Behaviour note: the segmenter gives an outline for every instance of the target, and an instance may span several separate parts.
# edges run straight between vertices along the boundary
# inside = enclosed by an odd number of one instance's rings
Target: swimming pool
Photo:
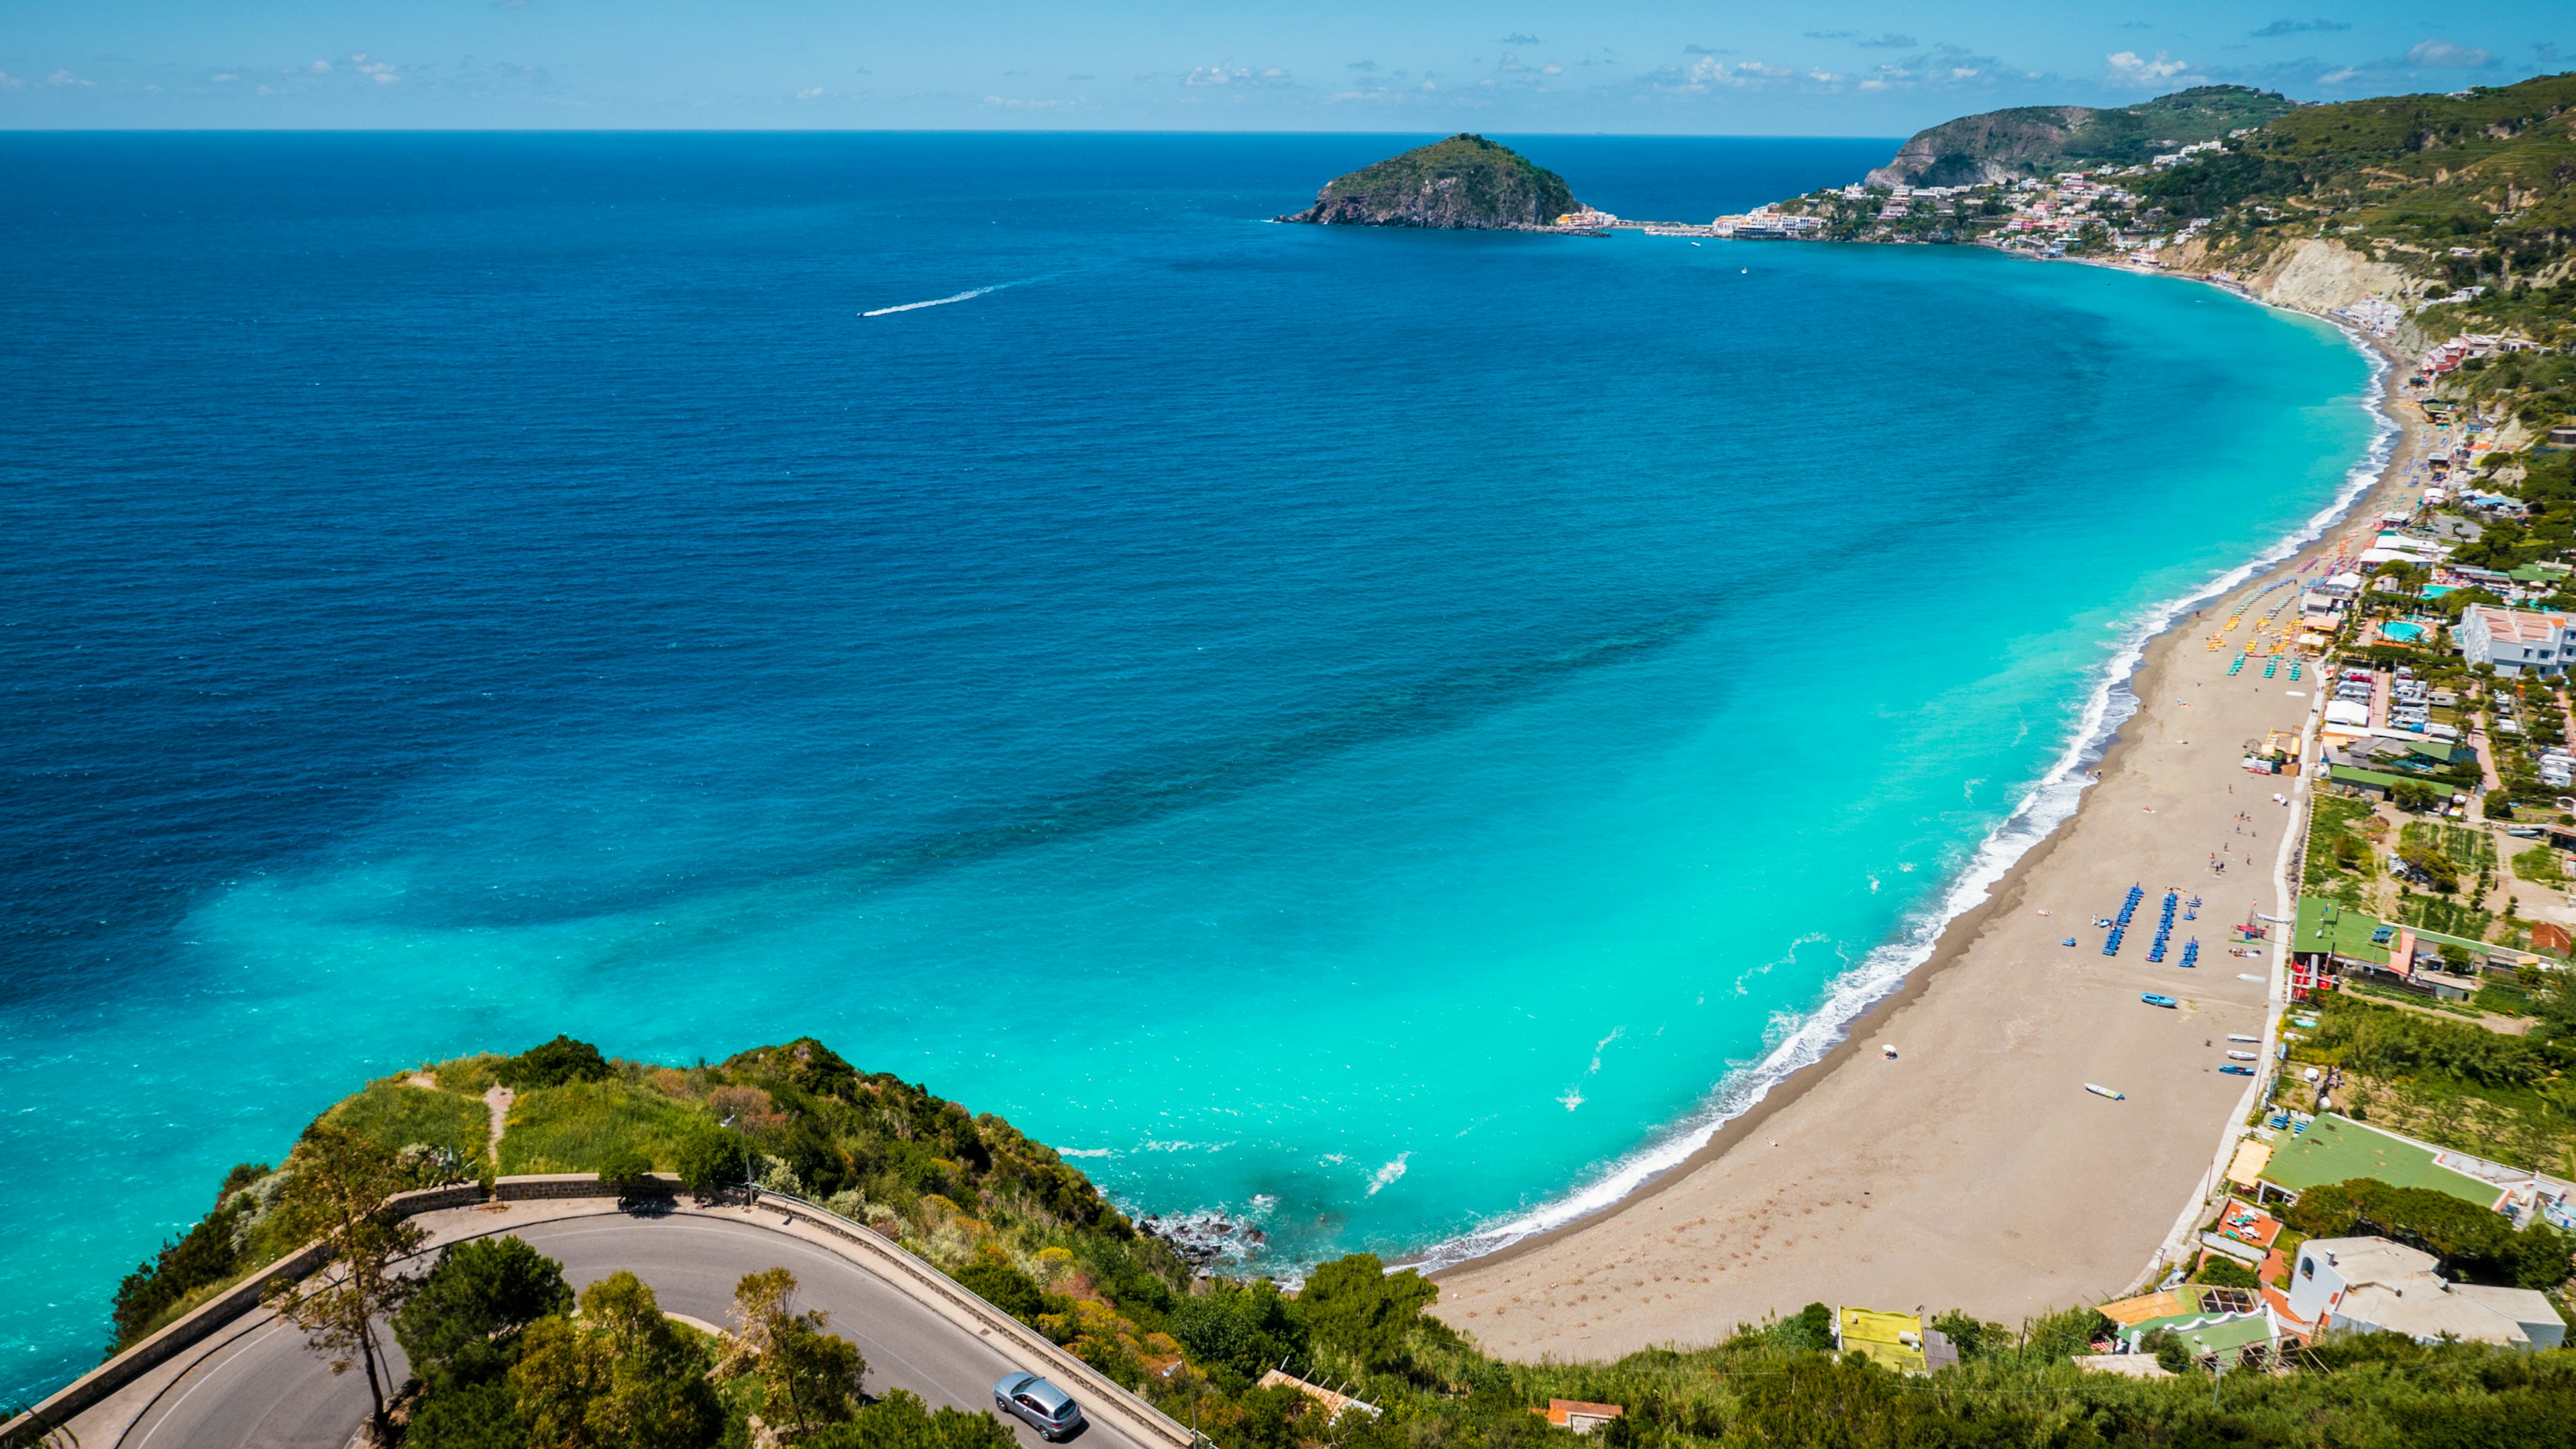
[[[2402,621],[2384,623],[2380,628],[2380,633],[2388,639],[2403,643],[2411,643],[2421,638],[2426,631],[2423,625]]]

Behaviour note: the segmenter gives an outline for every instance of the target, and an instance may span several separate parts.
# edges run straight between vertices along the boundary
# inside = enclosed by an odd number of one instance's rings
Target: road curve
[[[851,1259],[752,1219],[681,1214],[644,1216],[619,1213],[585,1215],[504,1228],[559,1262],[576,1290],[619,1270],[631,1271],[651,1286],[664,1310],[711,1322],[725,1322],[737,1279],[748,1272],[784,1265],[799,1279],[799,1306],[827,1311],[831,1330],[857,1343],[868,1363],[867,1390],[909,1389],[934,1407],[990,1410],[990,1384],[1012,1367],[1046,1372],[1043,1364],[1021,1364],[985,1336],[949,1320]],[[356,1369],[335,1377],[298,1331],[263,1311],[244,1320],[163,1389],[116,1443],[125,1449],[345,1449],[368,1411],[365,1383]],[[1072,1442],[1079,1449],[1154,1449],[1091,1412],[1094,1424]],[[1046,1449],[1036,1433],[1008,1418],[1025,1449]]]

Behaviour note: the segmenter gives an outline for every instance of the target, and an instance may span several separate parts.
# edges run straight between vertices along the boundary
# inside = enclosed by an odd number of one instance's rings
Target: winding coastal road
[[[778,1213],[637,1215],[599,1212],[524,1223],[473,1223],[471,1213],[443,1214],[439,1242],[512,1232],[560,1263],[576,1291],[618,1270],[632,1271],[652,1287],[664,1311],[711,1323],[725,1321],[736,1281],[748,1272],[784,1265],[798,1277],[800,1306],[827,1311],[830,1330],[856,1342],[868,1361],[867,1390],[909,1389],[931,1405],[978,1411],[991,1409],[990,1384],[1013,1367],[1047,1373],[1045,1364],[1022,1362],[992,1336],[935,1311],[901,1286],[829,1247],[787,1230]],[[159,1388],[147,1406],[116,1439],[83,1439],[84,1449],[249,1449],[345,1449],[367,1415],[367,1390],[357,1370],[336,1377],[296,1330],[263,1311],[243,1319]],[[1067,1385],[1083,1402],[1093,1425],[1072,1442],[1083,1449],[1170,1449],[1135,1436],[1104,1415],[1079,1385]],[[1008,1419],[1026,1449],[1045,1449],[1035,1432]]]

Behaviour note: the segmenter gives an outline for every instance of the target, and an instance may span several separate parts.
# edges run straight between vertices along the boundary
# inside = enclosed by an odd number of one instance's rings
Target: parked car
[[[1027,1424],[1050,1442],[1061,1441],[1080,1431],[1087,1423],[1077,1403],[1067,1394],[1043,1378],[1022,1371],[1006,1375],[993,1386],[996,1409]]]

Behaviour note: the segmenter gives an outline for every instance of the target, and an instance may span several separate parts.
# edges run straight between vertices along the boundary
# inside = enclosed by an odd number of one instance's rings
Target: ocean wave
[[[2374,436],[2331,500],[2307,521],[2244,563],[2124,624],[2064,748],[2015,809],[1991,830],[1936,903],[1912,915],[1895,940],[1873,950],[1829,986],[1825,1000],[1809,1014],[1776,1016],[1761,1057],[1728,1073],[1702,1106],[1583,1185],[1538,1207],[1437,1243],[1407,1265],[1429,1271],[1465,1262],[1603,1211],[1686,1161],[1797,1071],[1817,1063],[1846,1038],[1850,1025],[1930,959],[1949,924],[1989,899],[1992,889],[2026,853],[2075,813],[2089,779],[2087,773],[2139,705],[2130,683],[2150,643],[2191,610],[2231,592],[2325,535],[2386,469],[2401,428],[2385,409],[2383,391],[2391,363],[2354,328],[2329,319],[2370,363],[2363,404],[2374,420]]]

